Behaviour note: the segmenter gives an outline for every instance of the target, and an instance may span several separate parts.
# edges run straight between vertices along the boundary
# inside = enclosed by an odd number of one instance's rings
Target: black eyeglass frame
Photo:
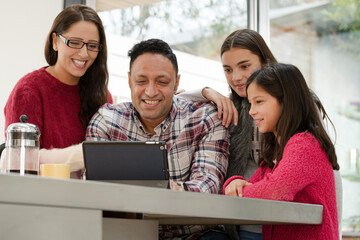
[[[86,49],[89,51],[95,52],[99,52],[101,51],[103,46],[102,45],[101,43],[87,42],[89,43],[84,42],[80,40],[71,40],[66,38],[60,34],[57,34],[62,41],[69,47],[75,49],[82,49],[84,45],[86,45]],[[90,44],[97,44],[99,46],[99,50],[98,51],[90,49],[89,49],[88,45]],[[70,42],[73,41],[80,42],[82,43],[81,47],[78,47],[70,46]]]

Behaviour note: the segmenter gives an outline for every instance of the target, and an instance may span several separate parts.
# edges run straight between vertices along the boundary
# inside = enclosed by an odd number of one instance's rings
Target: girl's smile
[[[268,132],[272,132],[276,137],[277,133],[277,129],[276,131],[277,124],[282,112],[282,107],[276,98],[272,96],[262,88],[257,85],[256,82],[252,82],[247,89],[248,99],[251,105],[249,113],[254,120],[260,132],[264,133]]]

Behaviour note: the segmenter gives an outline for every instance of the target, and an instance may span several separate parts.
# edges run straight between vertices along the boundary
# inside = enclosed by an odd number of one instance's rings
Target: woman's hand
[[[252,185],[252,184],[244,180],[240,179],[236,179],[232,181],[231,181],[225,189],[225,195],[231,196],[235,196],[242,197],[243,193],[243,187],[246,186]]]
[[[233,119],[234,125],[238,125],[238,112],[234,104],[229,98],[224,96],[218,92],[208,87],[207,87],[202,90],[202,95],[207,99],[215,103],[218,109],[218,116],[220,120],[222,117],[222,125],[226,127],[230,126],[230,124]]]

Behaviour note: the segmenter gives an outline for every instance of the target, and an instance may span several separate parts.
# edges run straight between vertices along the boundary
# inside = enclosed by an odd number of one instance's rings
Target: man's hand
[[[172,190],[181,191],[185,191],[185,189],[181,186],[183,185],[179,183],[172,180],[169,180],[170,184],[170,189]]]
[[[207,99],[215,103],[218,109],[218,116],[220,120],[222,117],[222,125],[226,127],[227,128],[230,124],[233,119],[234,125],[238,125],[238,112],[234,104],[229,98],[224,96],[218,92],[208,87],[207,87],[202,90],[202,95]]]

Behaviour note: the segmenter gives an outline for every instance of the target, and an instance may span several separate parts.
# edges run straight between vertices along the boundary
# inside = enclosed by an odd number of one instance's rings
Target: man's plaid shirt
[[[169,172],[169,176],[172,180],[185,182],[191,191],[217,194],[222,186],[227,169],[229,153],[229,136],[228,132],[222,125],[217,115],[217,110],[212,104],[206,103],[195,103],[187,101],[174,97],[173,101],[173,105],[167,118],[154,129],[155,135],[146,132],[139,119],[138,114],[132,103],[121,103],[117,105],[105,104],[93,117],[87,129],[86,140],[89,141],[165,141],[167,145]],[[189,234],[193,232],[192,228],[182,226],[174,236],[179,236]]]

